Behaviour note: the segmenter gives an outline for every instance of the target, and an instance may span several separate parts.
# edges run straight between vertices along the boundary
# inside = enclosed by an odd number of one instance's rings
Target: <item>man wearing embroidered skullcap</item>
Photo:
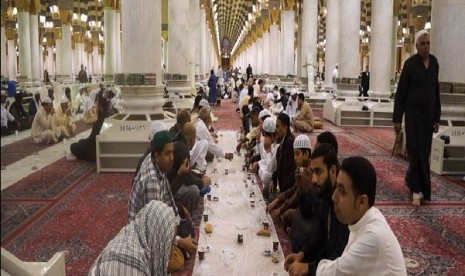
[[[58,142],[58,138],[56,130],[53,124],[53,115],[54,111],[52,101],[50,97],[46,96],[41,100],[42,105],[37,112],[34,118],[31,129],[31,135],[33,143],[40,143],[45,144],[54,143]]]
[[[271,202],[267,207],[273,220],[279,216],[285,228],[291,227],[292,221],[298,205],[298,196],[297,192],[298,188],[297,185],[294,185],[286,191],[278,195],[276,199]],[[309,162],[310,157],[311,153],[311,145],[309,137],[305,134],[301,134],[295,138],[293,145],[294,153],[294,158],[295,164],[298,170],[302,167],[306,167]]]
[[[130,195],[129,206],[129,220],[133,221],[140,210],[152,200],[162,201],[173,209],[176,216],[180,214],[171,191],[167,173],[171,170],[174,158],[173,155],[174,145],[167,130],[162,130],[155,133],[151,141],[151,153],[146,156],[139,170],[133,180],[132,190]],[[189,237],[183,238],[177,237],[174,244],[192,254],[197,248],[197,242]]]
[[[65,138],[71,137],[75,135],[76,125],[72,122],[71,113],[71,108],[69,108],[69,103],[67,98],[63,97],[60,102],[60,107],[56,109],[56,111],[53,115],[53,123],[57,133],[57,137],[63,136]]]
[[[430,36],[427,31],[421,30],[416,35],[415,44],[418,52],[414,55],[405,61],[398,85],[395,100],[393,116],[394,129],[397,134],[402,130],[402,119],[405,114],[405,125],[406,143],[409,160],[409,166],[405,179],[407,185],[410,189],[412,197],[412,205],[417,206],[421,206],[421,200],[431,200],[431,190],[430,167],[429,160],[431,148],[433,132],[437,133],[439,128],[439,123],[441,112],[441,105],[439,93],[439,83],[438,79],[439,65],[436,57],[430,54]]]

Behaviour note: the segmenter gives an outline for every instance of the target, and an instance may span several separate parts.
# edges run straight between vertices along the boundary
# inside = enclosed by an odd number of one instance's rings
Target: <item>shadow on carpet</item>
[[[24,158],[30,155],[36,154],[36,153],[49,147],[55,144],[48,144],[48,145],[32,143],[31,138],[26,138],[5,146],[1,147],[1,166],[7,166]],[[85,124],[82,119],[75,122],[76,126],[76,135],[85,131],[93,127],[91,125]]]

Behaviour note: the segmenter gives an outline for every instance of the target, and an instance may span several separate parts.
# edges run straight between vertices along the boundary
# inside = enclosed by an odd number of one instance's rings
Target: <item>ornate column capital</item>
[[[29,7],[29,11],[30,15],[38,15],[38,14],[40,10],[40,0],[31,0],[30,3]]]
[[[59,15],[60,13],[60,19],[62,23],[62,24],[69,25],[71,24],[72,15],[72,11],[68,9],[60,9]]]
[[[5,31],[5,35],[8,41],[9,40],[14,40],[16,37],[16,33],[15,29],[11,28],[6,28]]]
[[[282,0],[282,9],[288,11],[293,10],[295,5],[295,0]]]
[[[29,12],[29,11],[31,0],[16,0],[15,2],[18,12]]]
[[[117,1],[115,0],[103,0],[103,5],[104,9],[116,10],[117,8]]]

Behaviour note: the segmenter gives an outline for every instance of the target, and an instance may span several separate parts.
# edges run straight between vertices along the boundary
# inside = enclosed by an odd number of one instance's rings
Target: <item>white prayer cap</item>
[[[151,141],[156,133],[165,130],[167,130],[167,128],[164,122],[162,121],[153,121],[150,128],[149,140]]]
[[[36,94],[40,94],[40,90],[35,90],[33,94],[36,95]]]
[[[42,98],[41,102],[43,103],[52,104],[52,101],[50,97],[46,96]]]
[[[273,119],[274,118],[269,117],[264,120],[262,127],[264,131],[270,133],[274,133],[276,129],[276,125]]]
[[[430,35],[429,34],[426,30],[420,30],[420,31],[416,33],[415,38],[415,44],[417,44],[420,37],[421,37],[426,34]]]
[[[276,97],[280,94],[279,93],[276,89],[274,92],[273,90],[273,96]]]
[[[295,138],[293,146],[294,149],[311,149],[311,147],[310,140],[308,136],[304,134],[300,134],[302,135],[299,135]]]
[[[258,118],[262,119],[262,118],[266,116],[270,116],[270,113],[265,109],[264,108],[261,112],[260,110],[260,114],[259,112]]]
[[[210,107],[209,103],[206,99],[203,99],[199,102],[199,106],[204,107]]]
[[[68,99],[66,97],[62,97],[60,101],[60,104],[68,103]]]
[[[296,89],[292,89],[290,92],[291,97],[292,96],[297,95],[297,90]]]

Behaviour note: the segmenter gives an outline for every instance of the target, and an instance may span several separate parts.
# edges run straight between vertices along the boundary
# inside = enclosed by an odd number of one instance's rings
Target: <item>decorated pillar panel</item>
[[[393,22],[392,18],[393,14],[393,0],[372,0],[371,33],[371,45],[370,78],[370,96],[381,97],[390,97],[391,62],[391,57],[392,53],[391,49],[392,45],[392,26]]]
[[[258,39],[255,44],[256,44],[257,50],[256,61],[257,59],[256,73],[254,74],[259,74],[259,75],[263,73],[263,40],[262,38],[258,38]]]
[[[72,66],[71,55],[72,51],[71,26],[70,24],[63,24],[62,27],[62,75],[69,76],[71,76],[72,72]]]
[[[360,23],[360,11],[361,9],[360,0],[345,0],[341,1],[340,10],[340,41],[343,42],[339,44],[339,78],[349,78],[354,79],[358,78],[360,74],[359,63],[359,53],[360,41],[359,37]]]
[[[104,60],[105,70],[104,75],[113,75],[116,71],[116,48],[115,50],[116,42],[116,35],[115,20],[116,10],[106,7],[104,11],[104,36],[105,44],[104,42],[105,51]]]
[[[16,52],[14,40],[7,39],[8,57],[8,79],[11,80],[17,80],[17,54]]]
[[[135,3],[132,1],[122,1],[122,9],[121,17],[122,26],[122,73],[145,73],[156,74],[156,81],[157,85],[161,85],[162,78],[161,73],[161,0],[142,0]]]
[[[8,75],[8,58],[6,53],[7,47],[4,46],[8,44],[7,43],[5,31],[5,28],[2,24],[1,29],[1,35],[0,33],[1,39],[1,45],[0,49],[1,53],[0,59],[1,57],[1,76],[7,77]]]
[[[281,27],[282,41],[281,45],[282,57],[282,75],[286,76],[287,75],[295,75],[294,66],[294,18],[295,14],[293,10],[283,10],[281,14],[282,28]]]
[[[270,74],[270,63],[271,59],[270,52],[270,32],[265,32],[263,36],[262,56],[263,68],[262,73],[265,74]]]
[[[49,47],[47,49],[46,63],[46,67],[49,74],[49,76],[55,76],[56,72],[56,67],[54,57],[54,53],[53,48]]]
[[[339,9],[339,0],[327,0],[326,33],[325,58],[325,86],[328,88],[333,88],[333,72],[339,60],[339,24],[340,20]]]
[[[308,0],[303,2],[302,21],[302,25],[300,26],[302,29],[302,35],[300,52],[301,54],[301,73],[300,77],[307,78],[308,66],[316,66],[317,44],[317,38],[318,16],[318,0]],[[314,70],[312,67],[312,73]]]
[[[31,62],[31,49],[30,30],[29,13],[26,11],[22,11],[18,8],[17,20],[18,24],[18,31],[19,53],[19,67],[21,80],[25,81],[29,81],[32,79]]]
[[[270,74],[273,75],[278,75],[278,64],[276,57],[280,58],[279,57],[278,51],[279,39],[278,41],[279,26],[277,25],[271,25],[270,28],[270,37],[269,41],[270,55]]]
[[[62,37],[55,39],[55,66],[56,74],[58,75],[62,75],[64,74],[63,69],[63,42],[61,38]]]
[[[189,0],[180,0],[176,1],[170,1],[168,9],[169,31],[168,56],[169,61],[168,72],[171,74],[176,74],[181,75],[181,78],[187,79],[189,62],[189,47],[191,47],[191,43],[189,41],[189,26],[188,21],[190,17],[189,14]]]
[[[41,56],[39,47],[40,48],[38,20],[38,15],[36,14],[31,14],[29,18],[30,24],[30,33],[31,61],[30,59],[31,67],[31,78],[34,82],[38,82],[41,80],[40,63]]]
[[[463,54],[463,47],[465,44],[465,37],[463,34],[463,26],[465,26],[465,2],[457,0],[445,0],[437,1],[432,1],[431,16],[431,54],[437,57],[440,68],[439,77],[439,82],[453,82],[465,84],[465,57]]]
[[[115,72],[117,73],[121,73],[121,13],[118,9],[115,14],[115,37],[114,42],[115,40],[115,61],[116,59],[115,66]]]
[[[207,60],[206,54],[207,56],[206,47],[207,31],[205,10],[204,12],[203,8],[200,12],[200,75],[204,75],[208,73],[207,66]]]

